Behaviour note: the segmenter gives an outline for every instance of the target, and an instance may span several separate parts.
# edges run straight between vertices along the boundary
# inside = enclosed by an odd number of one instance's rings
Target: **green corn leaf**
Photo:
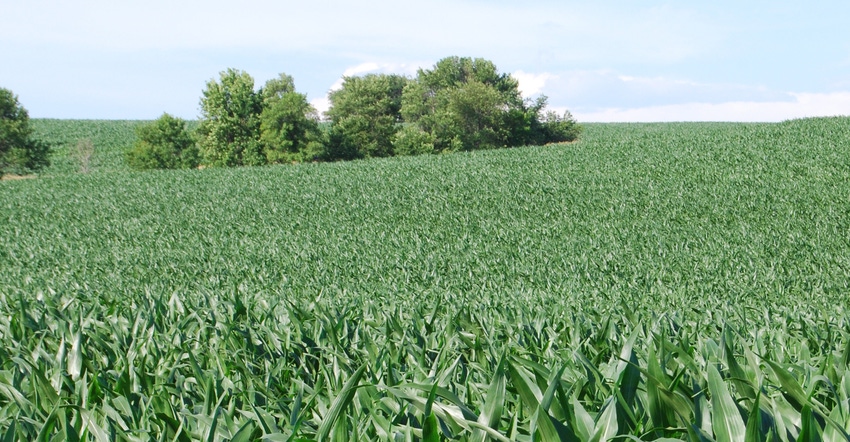
[[[47,442],[51,440],[51,436],[53,432],[56,425],[58,418],[58,405],[48,416],[42,425],[36,438],[36,442]]]
[[[574,419],[573,426],[579,439],[583,441],[589,441],[594,433],[595,427],[594,420],[582,405],[576,398],[573,398],[573,411]]]
[[[745,442],[763,442],[765,437],[761,430],[762,428],[762,422],[760,404],[761,394],[760,390],[756,396],[746,422],[746,427]]]
[[[12,420],[8,428],[4,433],[3,438],[3,442],[16,442],[16,430],[17,430],[16,426],[17,420]]]
[[[206,438],[207,442],[214,442],[217,430],[218,421],[222,411],[218,406],[216,409]]]
[[[711,395],[712,417],[712,427],[715,433],[717,442],[739,442],[744,440],[746,432],[746,428],[744,425],[737,407],[728,390],[725,383],[717,370],[713,364],[708,364],[708,387]]]
[[[590,440],[592,442],[605,442],[618,434],[618,427],[616,400],[612,397],[607,400],[602,411],[596,421],[594,433]]]
[[[840,422],[846,422],[845,425],[850,426],[850,419],[846,420],[842,418],[842,412],[841,405],[839,405],[834,408],[830,414],[829,419],[823,433],[823,440],[829,442],[845,442],[850,439],[850,436]]]
[[[542,394],[539,388],[524,372],[523,368],[516,366],[514,362],[510,361],[507,364],[512,384],[519,393],[522,400],[532,412],[532,434],[535,428],[538,430],[542,441],[560,441],[560,436],[556,429],[548,412],[541,406]]]
[[[433,404],[436,397],[437,384],[435,383],[430,392],[425,408],[424,415],[425,415],[422,430],[423,436],[423,442],[439,442],[440,438],[438,420],[432,409]]]
[[[83,363],[82,347],[81,343],[82,335],[79,329],[74,335],[70,352],[68,354],[68,365],[67,367],[68,373],[74,381],[78,380],[81,374]]]
[[[425,416],[422,431],[423,435],[422,442],[438,442],[441,440],[440,436],[439,425],[437,417],[434,413],[430,413]]]
[[[355,395],[358,383],[365,372],[367,366],[364,364],[354,372],[345,384],[340,392],[334,400],[328,412],[324,417],[320,426],[317,432],[317,436],[318,440],[325,440],[334,426],[336,421],[342,414],[344,410],[351,402]]]
[[[808,398],[803,389],[793,375],[778,364],[769,360],[764,361],[769,365],[779,381],[782,390],[790,396],[792,404],[798,411],[802,411],[803,406],[808,403]]]
[[[249,420],[235,433],[230,442],[251,442],[259,437],[260,433],[259,429],[254,422]]]
[[[755,389],[749,382],[747,375],[735,358],[732,349],[732,339],[730,330],[726,329],[723,334],[723,338],[722,347],[724,356],[723,360],[730,373],[730,380],[736,388],[738,392],[748,399],[753,399],[757,396]]]
[[[821,442],[821,430],[814,417],[811,407],[806,403],[801,413],[801,428],[800,433],[797,439],[797,442]]]
[[[496,371],[490,384],[482,411],[478,418],[478,423],[485,425],[498,431],[505,399],[506,377],[504,365],[506,360],[503,356],[496,369]],[[481,430],[476,430],[471,437],[469,441],[478,442],[483,442],[486,437],[486,433]]]

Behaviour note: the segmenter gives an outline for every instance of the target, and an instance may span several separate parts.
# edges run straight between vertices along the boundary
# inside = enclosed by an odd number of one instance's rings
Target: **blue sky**
[[[191,120],[199,116],[199,99],[206,82],[228,67],[245,70],[255,78],[258,87],[281,72],[294,76],[297,88],[321,111],[327,106],[326,93],[339,84],[340,76],[380,72],[415,74],[417,68],[429,68],[442,57],[453,55],[487,58],[519,79],[525,95],[547,94],[551,109],[571,111],[579,121],[771,121],[810,116],[850,114],[850,1],[614,1],[478,0],[413,2],[407,0],[359,2],[328,0],[299,1],[93,0],[68,1],[0,0],[0,86],[12,90],[34,118],[154,119],[164,112]]]

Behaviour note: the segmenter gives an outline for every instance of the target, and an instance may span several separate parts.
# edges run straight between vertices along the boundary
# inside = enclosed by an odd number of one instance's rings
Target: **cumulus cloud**
[[[527,98],[541,93],[543,90],[548,80],[557,78],[557,76],[546,72],[539,74],[529,73],[519,70],[511,74],[519,83],[519,89],[522,95]]]

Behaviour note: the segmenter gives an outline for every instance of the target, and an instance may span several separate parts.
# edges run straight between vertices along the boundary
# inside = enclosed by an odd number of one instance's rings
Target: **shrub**
[[[565,111],[562,116],[552,111],[548,111],[542,116],[539,132],[540,142],[535,144],[543,144],[563,142],[568,142],[577,140],[583,128],[577,123],[569,111]]]
[[[396,155],[416,155],[434,153],[434,137],[430,134],[413,125],[406,125],[396,133],[393,139],[393,148]]]
[[[149,124],[139,126],[136,130],[137,140],[131,149],[126,152],[127,163],[132,169],[164,169],[193,168],[198,166],[199,162],[198,150],[192,137],[186,129],[186,121],[165,113],[160,118]]]
[[[27,110],[19,104],[17,96],[7,89],[0,88],[0,176],[10,173],[21,174],[36,172],[49,165],[50,146],[44,142],[33,138],[33,131],[29,125],[29,118]]]

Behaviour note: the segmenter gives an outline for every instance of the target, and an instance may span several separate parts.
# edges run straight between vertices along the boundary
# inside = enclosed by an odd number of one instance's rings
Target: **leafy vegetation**
[[[154,122],[136,128],[137,140],[131,149],[126,152],[127,165],[135,169],[160,169],[193,168],[199,165],[199,154],[194,140],[186,128],[186,122],[180,118],[176,118],[166,113]]]
[[[0,88],[0,177],[7,173],[24,174],[38,171],[49,165],[49,156],[50,146],[42,141],[33,137],[33,131],[29,124],[29,115],[25,108],[21,106],[16,95],[6,88]]]
[[[263,145],[268,163],[272,164],[284,162],[297,162],[316,159],[323,153],[323,133],[319,130],[318,119],[315,109],[309,104],[305,95],[296,92],[292,77],[282,73],[277,79],[269,80],[260,93],[263,99],[263,109],[260,116],[260,138]]]
[[[850,316],[847,312],[850,264],[850,119],[833,117],[772,124],[587,124],[581,141],[567,145],[280,167],[78,174],[0,184],[0,436],[5,440],[483,440],[775,440],[846,440],[850,425]]]
[[[323,149],[316,112],[307,101],[305,95],[295,92],[293,77],[283,74],[268,81],[262,89],[255,91],[253,78],[247,72],[229,69],[220,74],[220,82],[213,80],[208,82],[201,101],[202,117],[197,133],[204,164],[211,166],[252,166],[304,160],[320,155]]]
[[[371,74],[360,77],[346,77],[340,89],[331,92],[329,96],[331,107],[327,113],[332,125],[328,149],[326,157],[332,159],[347,159],[394,156],[393,140],[401,125],[402,91],[408,82],[407,78],[397,75]]]

